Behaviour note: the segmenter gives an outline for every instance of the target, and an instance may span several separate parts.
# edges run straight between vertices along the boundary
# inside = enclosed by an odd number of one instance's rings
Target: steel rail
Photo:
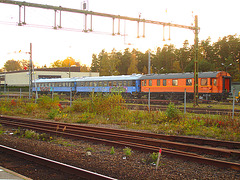
[[[59,122],[55,122],[43,120],[34,120],[35,124],[37,121],[38,123],[47,124],[54,124],[55,126],[60,125],[64,127],[67,126],[68,128],[72,128],[76,130],[80,129],[79,128],[83,129],[87,128],[87,131],[91,130],[102,131],[105,133],[110,133],[110,132],[114,133],[130,135],[137,136],[152,138],[157,139],[172,141],[182,142],[191,144],[204,145],[216,147],[218,146],[220,147],[224,147],[230,149],[240,149],[240,142],[228,141],[224,141],[212,139],[207,139],[192,137],[183,136],[169,135],[150,133],[135,131],[117,129],[98,127],[90,126],[75,124],[63,123]],[[23,121],[32,123],[33,121],[32,119],[26,118],[22,118],[10,116],[0,115],[0,120],[2,119],[13,120],[23,122]]]
[[[205,114],[214,114],[221,115],[232,114],[232,110],[228,109],[227,110],[225,109],[218,109],[202,108],[186,108],[186,110],[188,113]],[[148,106],[146,105],[125,105],[126,107],[130,109],[143,110],[148,110]],[[161,110],[163,111],[167,109],[167,107],[155,105],[154,106],[150,106],[150,110],[152,111]],[[239,114],[240,112],[240,110],[235,110],[235,114]],[[183,108],[178,108],[179,110],[183,110]]]
[[[83,178],[89,179],[93,179],[93,180],[97,179],[106,180],[115,180],[115,178],[113,178],[103,175],[93,172],[83,169],[76,167],[63,163],[59,162],[49,159],[35,155],[22,151],[12,148],[2,145],[0,145],[0,151],[2,151],[6,153],[12,154],[18,157],[26,159],[30,161],[33,161],[39,164],[41,164],[48,167],[63,171],[67,173],[79,176]]]
[[[29,120],[22,120],[26,122],[24,123],[20,122],[16,123],[7,121],[1,120],[2,123],[8,125],[20,126],[26,128],[31,128],[46,129],[54,131],[55,130],[57,131],[62,129],[62,131],[73,134],[87,136],[117,141],[122,141],[138,143],[143,144],[150,145],[158,147],[163,147],[176,149],[191,152],[195,152],[203,154],[203,153],[212,155],[216,155],[226,157],[240,157],[240,151],[225,149],[220,148],[206,147],[195,145],[183,143],[174,142],[166,140],[157,139],[153,139],[149,137],[144,137],[136,136],[136,133],[135,135],[121,134],[114,132],[109,132],[108,133],[106,129],[102,129],[98,130],[94,129],[90,130],[88,127],[84,127],[72,126],[69,124],[61,124],[52,122],[40,121],[40,122],[35,120],[33,125],[33,121]]]
[[[23,125],[24,128],[34,129],[34,130],[42,132],[49,133],[54,135],[58,135],[70,138],[81,139],[85,140],[96,141],[109,145],[122,146],[120,147],[128,146],[134,149],[142,151],[152,152],[156,152],[159,150],[159,146],[156,147],[156,146],[141,144],[133,142],[120,141],[105,139],[101,139],[94,137],[90,137],[82,135],[75,134],[71,134],[64,131],[61,132],[52,130],[39,128],[37,127],[33,128],[33,127],[27,125]],[[240,164],[225,161],[221,161],[207,158],[194,154],[180,151],[165,149],[167,148],[163,148],[164,155],[165,154],[171,156],[177,157],[181,157],[181,158],[195,161],[210,164],[221,167],[225,167],[230,168],[237,170],[240,170]],[[18,124],[14,124],[12,125],[17,127],[20,125]]]
[[[175,142],[171,142],[164,140],[160,140],[140,137],[138,136],[122,135],[114,133],[109,133],[102,131],[89,131],[89,129],[77,129],[79,130],[70,129],[69,126],[65,126],[65,130],[64,131],[64,126],[60,127],[54,126],[39,125],[35,124],[30,125],[27,123],[22,123],[18,122],[18,123],[3,121],[0,121],[1,122],[6,125],[13,125],[17,127],[23,127],[25,128],[38,130],[41,129],[54,131],[58,128],[67,133],[72,134],[84,136],[88,136],[98,138],[110,140],[114,141],[118,141],[131,142],[141,144],[154,146],[159,147],[171,148],[184,151],[193,152],[197,152],[203,154],[203,153],[212,155],[216,155],[224,157],[240,157],[240,152],[238,151],[223,149],[219,149],[208,147],[204,147],[195,145],[179,143]]]

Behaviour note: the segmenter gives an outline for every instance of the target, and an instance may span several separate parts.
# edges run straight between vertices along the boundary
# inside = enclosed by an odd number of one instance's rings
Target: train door
[[[231,77],[227,76],[223,76],[223,92],[230,92],[231,90]]]

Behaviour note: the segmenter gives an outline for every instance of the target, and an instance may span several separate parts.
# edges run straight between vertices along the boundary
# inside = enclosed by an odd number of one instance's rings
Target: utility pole
[[[30,53],[29,67],[29,99],[31,99],[32,95],[32,71],[33,67],[32,60],[32,43],[30,43],[30,50],[29,55]]]
[[[151,72],[151,64],[150,53],[150,49],[148,52],[148,73],[150,76]]]
[[[198,24],[198,17],[196,14],[195,19],[195,31],[194,29],[195,37],[195,42],[194,40],[195,44],[194,46],[195,48],[194,64],[194,106],[198,106],[198,33],[199,29]]]

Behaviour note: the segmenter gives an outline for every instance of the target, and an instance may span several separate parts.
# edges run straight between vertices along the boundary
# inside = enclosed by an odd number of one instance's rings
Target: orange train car
[[[170,73],[168,74],[158,74],[144,75],[140,78],[141,80],[141,94],[145,94],[149,93],[149,88],[151,93],[151,97],[154,97],[160,99],[166,99],[183,100],[185,88],[187,93],[187,98],[193,99],[194,91],[194,73]],[[198,90],[200,98],[218,100],[226,99],[228,97],[231,90],[231,77],[229,73],[222,71],[215,72],[198,72]]]

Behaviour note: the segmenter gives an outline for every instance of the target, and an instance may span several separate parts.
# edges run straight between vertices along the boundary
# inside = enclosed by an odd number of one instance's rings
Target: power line
[[[19,6],[19,20],[18,25],[26,25],[25,19],[26,17],[25,6],[30,7],[54,10],[55,12],[53,29],[60,29],[62,28],[61,23],[62,15],[61,11],[68,12],[77,13],[85,15],[85,22],[83,31],[86,32],[92,32],[92,16],[99,16],[103,17],[112,18],[112,35],[115,35],[115,29],[114,22],[115,24],[115,19],[118,19],[118,29],[120,29],[120,20],[123,20],[134,21],[138,23],[138,28],[139,28],[139,24],[141,21],[144,25],[143,24],[144,30],[143,28],[144,35],[142,36],[145,36],[145,23],[160,25],[165,26],[181,28],[192,30],[194,31],[195,37],[195,43],[194,47],[195,47],[194,69],[194,106],[198,106],[198,55],[197,57],[198,51],[198,34],[200,29],[198,26],[198,16],[195,16],[195,26],[189,26],[176,24],[168,22],[163,22],[151,20],[143,19],[142,20],[140,15],[139,18],[135,18],[124,16],[111,14],[82,10],[70,8],[61,7],[61,6],[46,5],[34,3],[25,2],[8,0],[0,0],[0,3],[10,4]],[[89,14],[91,18],[90,21],[90,30],[87,29],[87,17]],[[59,22],[59,26],[57,26],[57,16],[56,12],[59,11],[59,16],[60,21]],[[22,23],[22,16],[21,10],[22,12],[22,5],[24,8],[24,19]],[[138,32],[137,36],[139,36]],[[120,34],[120,32],[117,33]],[[170,35],[169,38],[170,40]]]

